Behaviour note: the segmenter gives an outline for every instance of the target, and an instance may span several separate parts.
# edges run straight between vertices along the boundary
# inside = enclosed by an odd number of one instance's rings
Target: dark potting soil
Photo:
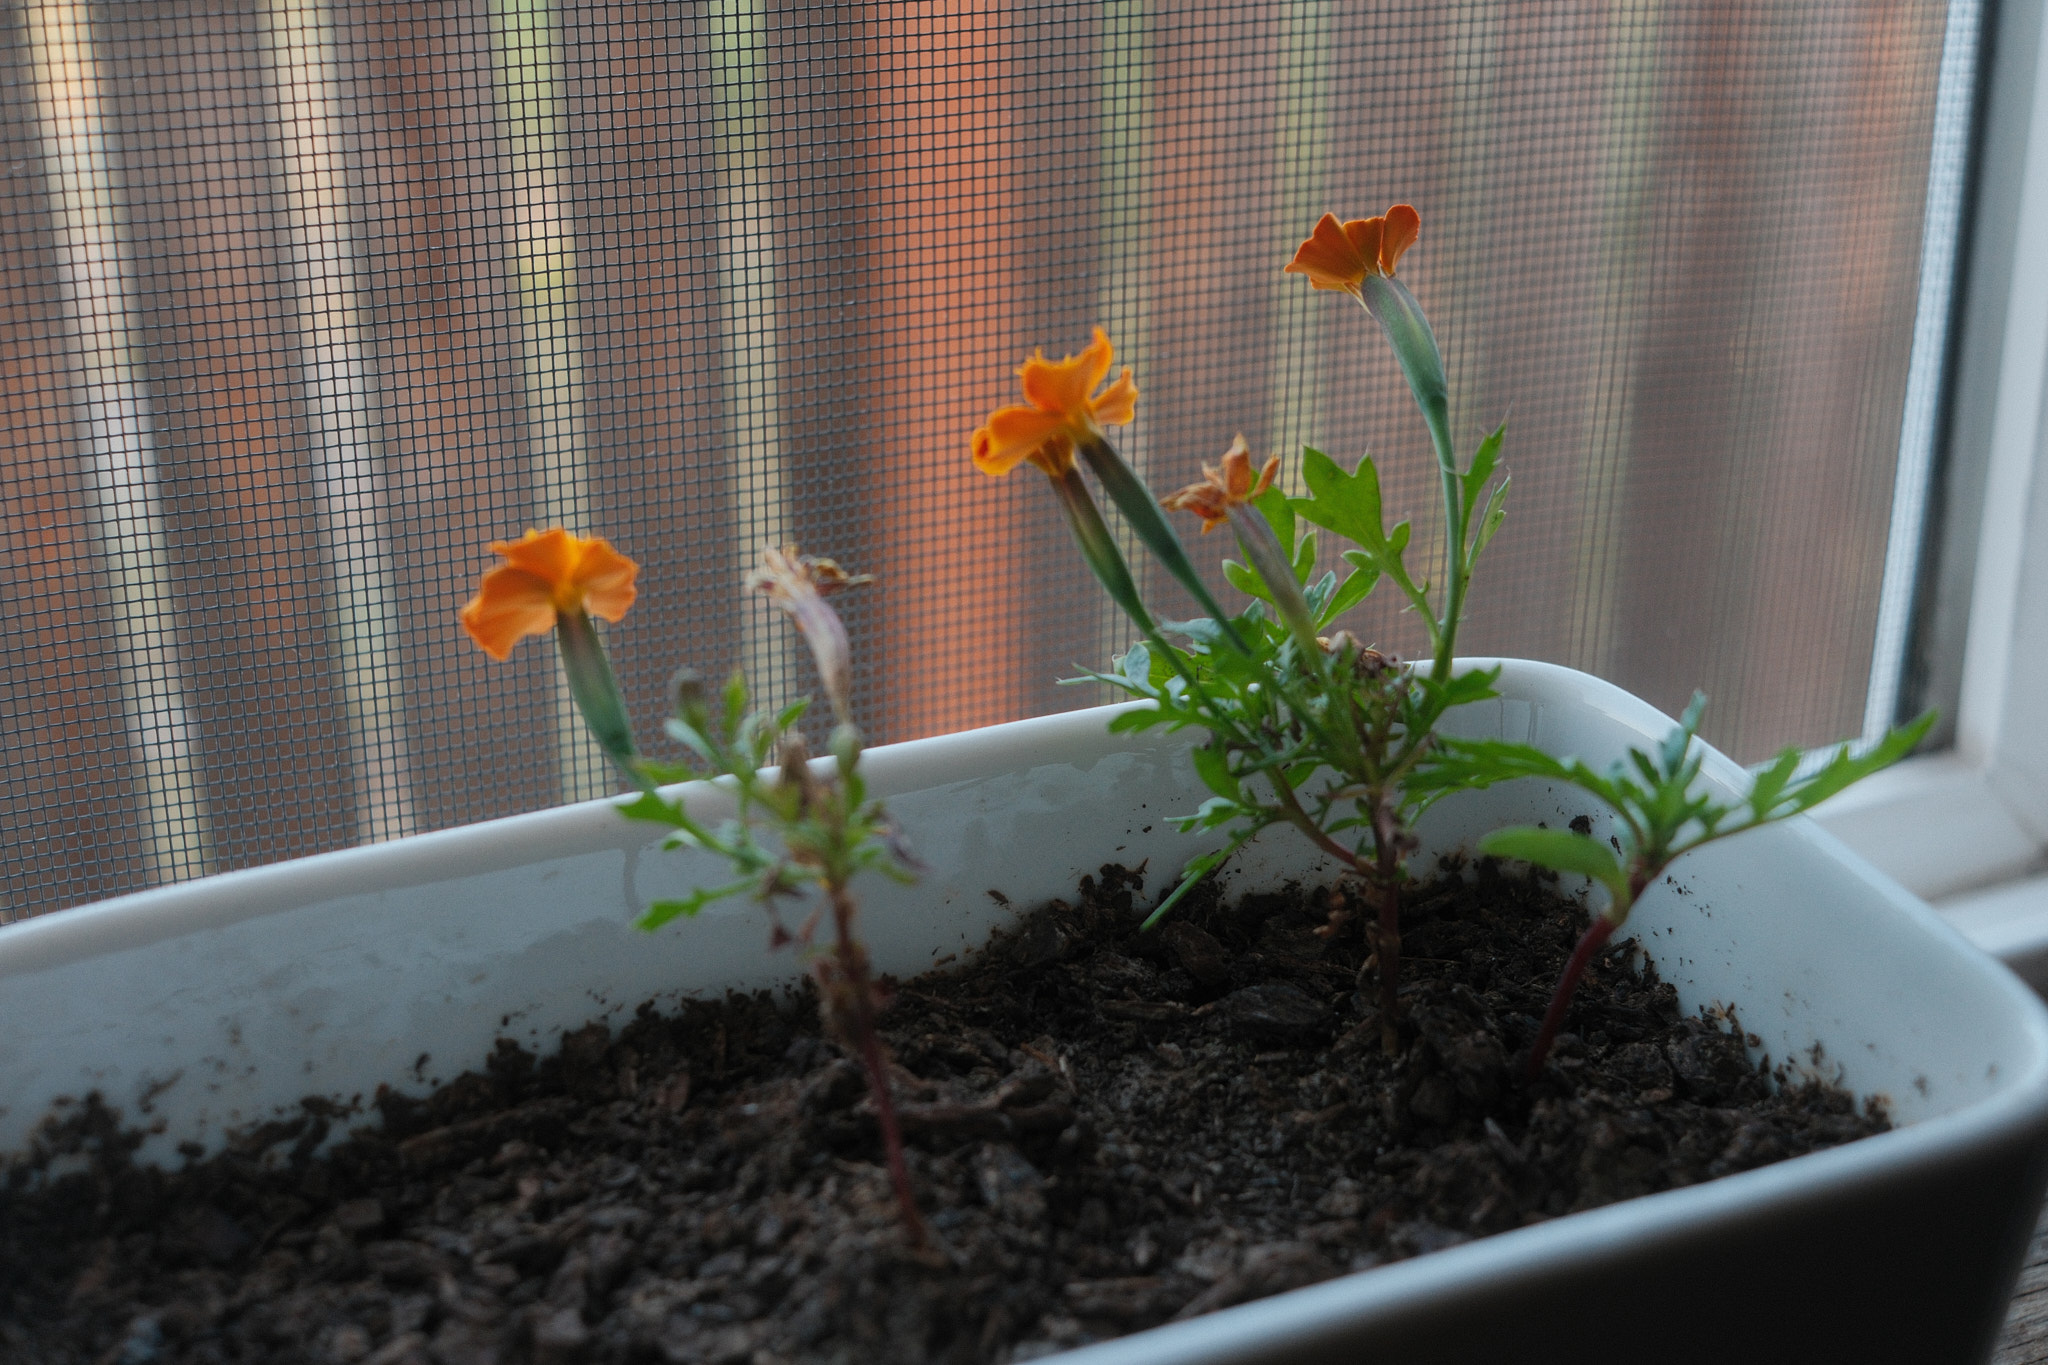
[[[861,1072],[820,1034],[808,1000],[741,996],[572,1034],[545,1060],[511,1047],[424,1101],[383,1096],[382,1120],[313,1155],[342,1116],[315,1108],[172,1176],[126,1162],[137,1138],[95,1103],[50,1126],[39,1162],[12,1171],[0,1199],[0,1359],[50,1365],[300,1361],[416,1365],[569,1365],[573,1362],[1013,1362],[1644,1193],[1690,1184],[1884,1130],[1883,1114],[1812,1080],[1772,1084],[1727,1018],[1687,1017],[1632,943],[1618,944],[1591,967],[1545,1074],[1525,1085],[1519,1063],[1584,915],[1543,888],[1482,864],[1415,889],[1406,918],[1403,1056],[1383,1055],[1357,919],[1330,933],[1332,893],[1311,890],[1200,905],[1154,933],[1138,933],[1131,875],[1110,867],[960,969],[900,985],[885,1020],[916,1185],[937,1244],[913,1251],[899,1229]]]

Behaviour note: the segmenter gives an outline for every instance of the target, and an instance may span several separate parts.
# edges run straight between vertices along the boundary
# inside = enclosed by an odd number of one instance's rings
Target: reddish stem
[[[834,887],[831,892],[837,939],[835,949],[851,1009],[849,1021],[876,1109],[892,1185],[911,1245],[923,1246],[928,1239],[910,1181],[897,1115],[876,1031],[876,1016],[866,954],[852,935],[852,899],[842,889]]]
[[[1382,1043],[1385,1054],[1390,1057],[1399,1055],[1398,992],[1401,947],[1399,871],[1395,851],[1386,837],[1378,837],[1377,876],[1379,883],[1379,910],[1375,949],[1379,978]]]
[[[1400,842],[1403,831],[1391,801],[1384,793],[1373,800],[1373,818],[1376,861],[1374,877],[1378,884],[1379,913],[1374,946],[1380,983],[1380,1008],[1383,1051],[1391,1058],[1400,1055],[1398,988],[1401,952],[1401,893]]]
[[[877,1110],[878,1123],[882,1134],[891,1180],[908,1235],[913,1245],[922,1246],[927,1238],[925,1226],[918,1210],[908,1171],[898,1122],[886,1074],[872,1024],[860,1030],[859,1048]]]
[[[1538,1075],[1563,1021],[1567,1008],[1579,982],[1592,958],[1607,941],[1616,925],[1603,914],[1595,917],[1579,941],[1559,981],[1531,1052],[1526,1074],[1531,1081]]]

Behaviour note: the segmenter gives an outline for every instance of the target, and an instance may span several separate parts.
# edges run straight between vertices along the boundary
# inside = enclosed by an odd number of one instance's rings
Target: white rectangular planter
[[[1629,924],[1688,1008],[1731,1002],[1772,1059],[1813,1059],[1857,1093],[1887,1098],[1897,1131],[1722,1180],[1573,1216],[1070,1354],[1074,1365],[1343,1361],[1982,1361],[1989,1351],[2048,1176],[2048,1013],[2018,981],[1808,821],[1798,820],[1703,850],[1674,869],[1685,895],[1654,889]],[[659,833],[598,802],[178,885],[0,929],[0,1153],[17,1152],[52,1104],[97,1090],[133,1122],[157,1125],[143,1157],[174,1162],[179,1142],[214,1146],[234,1127],[294,1110],[303,1095],[366,1101],[380,1084],[419,1094],[480,1063],[500,1036],[550,1051],[561,1032],[598,1018],[624,1019],[641,1001],[764,986],[796,975],[790,955],[769,955],[759,912],[731,903],[650,937],[630,927],[645,904],[717,874],[706,862],[657,850]],[[1201,842],[1174,833],[1169,818],[1204,798],[1182,754],[1190,737],[1110,737],[1097,710],[871,750],[865,769],[930,870],[915,888],[867,887],[865,924],[879,969],[904,975],[973,951],[994,928],[1110,861],[1145,866],[1157,892]],[[1543,664],[1508,662],[1499,699],[1460,712],[1461,729],[1513,736],[1602,765],[1668,731],[1668,718],[1598,679]],[[1506,822],[1565,822],[1585,809],[1576,794],[1523,783],[1442,803],[1422,829],[1429,849],[1455,848]],[[1316,866],[1288,830],[1260,840],[1227,873],[1236,890],[1272,885]],[[1709,778],[1733,781],[1740,771],[1716,755]]]

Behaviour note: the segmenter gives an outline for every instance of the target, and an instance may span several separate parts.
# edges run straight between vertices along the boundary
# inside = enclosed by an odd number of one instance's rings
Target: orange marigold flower
[[[1002,476],[1027,459],[1056,480],[1072,468],[1075,443],[1101,438],[1103,427],[1131,422],[1138,392],[1129,367],[1099,395],[1089,396],[1110,372],[1114,352],[1106,331],[1096,326],[1091,344],[1080,354],[1051,363],[1036,349],[1018,371],[1027,405],[999,408],[970,438],[975,466],[987,475]]]
[[[1396,204],[1382,216],[1340,223],[1333,214],[1326,213],[1283,271],[1307,275],[1314,289],[1343,291],[1358,294],[1367,275],[1394,276],[1399,258],[1419,237],[1419,213],[1410,205]]]
[[[459,613],[463,627],[492,658],[503,661],[520,639],[553,631],[559,615],[587,611],[613,623],[621,620],[635,599],[638,564],[614,550],[603,538],[581,538],[557,526],[544,532],[529,529],[519,542],[492,542],[491,549],[506,560],[484,574],[478,594]]]
[[[1190,511],[1201,517],[1203,535],[1227,521],[1232,507],[1249,503],[1265,492],[1272,484],[1280,463],[1278,455],[1268,457],[1255,482],[1252,474],[1250,455],[1244,438],[1240,433],[1223,456],[1220,467],[1203,465],[1205,481],[1190,485],[1162,499],[1162,506],[1173,509]]]

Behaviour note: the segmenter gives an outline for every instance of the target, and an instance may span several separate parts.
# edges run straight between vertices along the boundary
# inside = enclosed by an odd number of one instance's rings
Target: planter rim
[[[627,847],[645,842],[646,829],[620,819],[615,808],[631,796],[612,795],[219,873],[126,893],[0,926],[0,977],[14,970],[33,970],[208,928],[220,927],[331,896],[337,881],[368,892],[451,876],[482,858],[503,854],[524,863],[594,846]],[[1134,700],[871,747],[863,754],[862,769],[875,795],[886,799],[914,777],[922,785],[936,785],[969,775],[975,770],[1100,738],[1110,717],[1149,704]],[[1458,672],[1494,666],[1574,691],[1573,700],[1640,730],[1646,715],[1670,723],[1646,703],[1592,675],[1540,661],[1468,656],[1455,661]],[[1742,776],[1740,766],[1710,748],[1704,775],[1725,787]],[[716,784],[696,780],[663,788],[670,795],[711,790]]]
[[[0,975],[36,970],[207,929],[222,927],[331,897],[340,881],[361,892],[397,888],[457,875],[478,861],[501,855],[521,864],[595,847],[627,848],[645,843],[651,826],[634,825],[617,812],[632,794],[604,796],[257,866],[229,870],[121,894],[0,926]],[[914,766],[919,785],[939,785],[1011,756],[1021,759],[1101,735],[1110,716],[1149,703],[1127,702],[1005,722],[987,727],[870,747],[860,763],[873,795],[883,800],[902,789]],[[661,788],[670,796],[716,791],[716,783],[698,780]]]

